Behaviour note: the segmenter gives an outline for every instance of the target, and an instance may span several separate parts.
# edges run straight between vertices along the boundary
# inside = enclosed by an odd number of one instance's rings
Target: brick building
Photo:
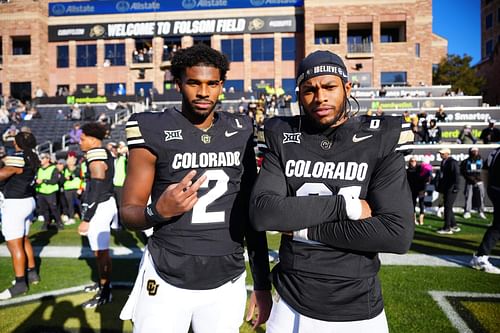
[[[296,66],[304,55],[317,49],[327,49],[336,52],[345,59],[353,82],[363,86],[432,84],[432,68],[447,52],[447,41],[432,33],[432,0],[272,0],[230,0],[114,1],[83,1],[12,0],[0,5],[0,93],[18,96],[33,96],[38,86],[51,96],[64,91],[93,95],[125,93],[130,95],[154,89],[161,93],[173,88],[168,72],[170,56],[176,48],[188,46],[199,42],[206,43],[228,55],[232,65],[225,87],[240,91],[259,88],[263,83],[282,87],[289,93],[293,93]]]
[[[483,90],[483,97],[485,102],[491,105],[500,105],[500,86],[498,83],[498,78],[500,75],[500,0],[481,0],[481,62],[476,66],[478,73],[486,79],[486,84]]]

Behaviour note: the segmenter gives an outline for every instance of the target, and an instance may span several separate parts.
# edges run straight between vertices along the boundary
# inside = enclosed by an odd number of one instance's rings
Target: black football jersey
[[[93,148],[86,152],[85,157],[85,161],[88,167],[93,161],[102,161],[106,164],[107,168],[105,173],[104,186],[100,188],[100,192],[97,197],[97,203],[100,203],[106,201],[114,195],[113,176],[114,178],[114,159],[111,153],[105,148],[100,147],[98,148]],[[85,197],[89,192],[95,189],[91,188],[92,184],[90,181],[91,176],[89,167],[86,168],[85,177],[86,186],[84,194]]]
[[[377,252],[403,253],[408,250],[413,234],[413,207],[406,177],[404,158],[398,150],[411,141],[413,136],[408,125],[403,123],[400,117],[373,117],[361,116],[352,118],[337,128],[318,131],[301,117],[271,119],[265,123],[265,136],[268,149],[251,199],[251,211],[252,223],[257,230],[295,231],[307,228],[307,239],[283,235],[280,247],[280,261],[273,272],[274,283],[278,292],[294,309],[307,316],[325,321],[347,321],[373,318],[383,310],[383,304],[380,285],[376,275],[380,265]],[[348,220],[345,210],[346,204],[342,194],[367,200],[372,210],[372,218],[359,221]]]
[[[245,269],[243,255],[243,240],[248,221],[248,204],[249,196],[256,174],[256,164],[253,143],[253,126],[250,118],[231,114],[224,112],[216,113],[213,126],[204,131],[196,127],[177,109],[167,109],[162,112],[154,112],[138,113],[131,116],[126,129],[129,148],[145,148],[156,156],[156,170],[150,199],[154,203],[169,185],[180,182],[190,170],[197,170],[196,179],[203,175],[207,175],[207,180],[198,192],[198,201],[192,210],[171,219],[169,223],[156,226],[148,246],[160,276],[170,283],[182,288],[193,289],[209,289],[219,286],[242,273]],[[267,261],[267,246],[265,255]]]
[[[12,156],[7,156],[4,161],[5,165],[13,167],[22,168],[23,172],[20,174],[14,174],[5,181],[4,189],[3,191],[5,198],[14,198],[18,199],[23,198],[34,197],[35,193],[34,181],[36,173],[36,169],[31,167],[23,152],[17,152]]]

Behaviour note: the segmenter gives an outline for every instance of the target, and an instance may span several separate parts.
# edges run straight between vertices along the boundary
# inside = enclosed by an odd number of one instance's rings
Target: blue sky
[[[481,55],[480,16],[480,0],[433,0],[433,32],[447,39],[448,41],[448,53],[461,55],[467,54],[473,57],[472,64],[475,64],[480,61]]]

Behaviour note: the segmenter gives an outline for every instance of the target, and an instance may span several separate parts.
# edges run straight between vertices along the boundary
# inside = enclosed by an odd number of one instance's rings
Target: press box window
[[[96,47],[95,43],[90,45],[77,45],[77,67],[95,67],[97,63],[97,58]]]
[[[488,40],[486,43],[485,48],[486,56],[490,56],[493,52],[493,40]]]
[[[406,42],[406,22],[380,22],[380,43],[384,43]]]
[[[255,38],[257,39],[252,39],[251,44],[251,61],[274,61],[274,38]]]
[[[31,54],[31,45],[30,36],[13,36],[12,39],[12,49],[13,55],[27,55]]]
[[[331,44],[339,44],[339,24],[320,24],[315,26],[314,37],[314,42],[316,45]]]
[[[57,46],[57,67],[60,68],[65,68],[69,67],[69,47],[66,45],[62,45],[64,46]]]
[[[241,39],[230,39],[226,40],[222,40],[221,43],[221,49],[222,53],[226,55],[226,56],[230,62],[242,62],[243,60],[243,40]]]
[[[105,45],[105,62],[108,63],[108,61],[110,66],[124,66],[125,64],[125,45],[124,43],[121,43],[117,44],[111,44]]]
[[[402,72],[381,72],[381,82],[382,86],[392,86],[390,85],[399,86],[403,86],[407,84],[407,72],[400,71]]]
[[[493,24],[493,14],[488,14],[485,19],[485,28],[488,29],[492,28]]]
[[[295,38],[291,37],[293,38],[283,38],[282,41],[282,60],[295,60],[296,58],[296,53],[295,55],[296,49],[296,43]]]

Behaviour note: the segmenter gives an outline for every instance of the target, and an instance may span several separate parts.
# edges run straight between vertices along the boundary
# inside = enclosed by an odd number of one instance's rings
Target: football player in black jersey
[[[97,122],[83,125],[80,140],[80,146],[85,155],[85,160],[87,167],[85,178],[86,187],[82,197],[82,216],[78,231],[81,235],[87,236],[91,249],[94,253],[96,258],[99,277],[97,292],[93,298],[81,305],[85,308],[93,308],[110,302],[112,298],[110,280],[112,269],[112,261],[109,253],[110,233],[110,224],[117,218],[117,210],[114,195],[113,179],[114,175],[114,160],[110,152],[101,146],[106,133],[106,128]]]
[[[31,133],[21,132],[15,136],[14,145],[16,152],[13,156],[7,156],[4,160],[4,166],[0,170],[0,180],[5,182],[4,192],[5,200],[2,209],[2,233],[7,243],[8,250],[11,254],[15,276],[15,284],[9,288],[0,293],[0,301],[25,293],[28,288],[27,283],[37,284],[40,280],[36,270],[33,250],[28,236],[35,206],[35,194],[34,183],[36,171],[41,163],[35,153],[36,139]]]
[[[182,97],[182,110],[168,109],[161,112],[145,112],[132,115],[126,129],[130,153],[122,205],[120,210],[123,223],[129,228],[143,230],[154,226],[154,231],[148,242],[136,283],[120,318],[133,320],[135,332],[188,332],[190,324],[195,333],[238,332],[243,319],[246,300],[244,251],[243,244],[245,237],[254,281],[254,290],[247,319],[251,319],[256,304],[259,312],[253,322],[254,328],[268,320],[271,303],[267,241],[263,232],[257,233],[250,226],[248,220],[248,201],[256,174],[256,163],[253,148],[253,126],[249,117],[214,111],[229,67],[226,57],[202,43],[177,52],[172,61],[171,71]]]
[[[316,51],[301,61],[297,75],[298,101],[303,114],[295,117],[270,119],[265,124],[265,141],[268,149],[251,197],[250,211],[252,225],[258,230],[275,230],[283,232],[279,253],[280,262],[273,270],[273,280],[277,294],[267,326],[267,332],[276,333],[309,332],[388,332],[380,284],[377,275],[380,265],[378,252],[404,253],[409,249],[414,231],[412,200],[406,177],[403,155],[399,151],[402,145],[412,141],[412,134],[408,124],[403,124],[401,117],[367,116],[354,117],[349,99],[351,88],[346,68],[340,57],[328,51]]]

